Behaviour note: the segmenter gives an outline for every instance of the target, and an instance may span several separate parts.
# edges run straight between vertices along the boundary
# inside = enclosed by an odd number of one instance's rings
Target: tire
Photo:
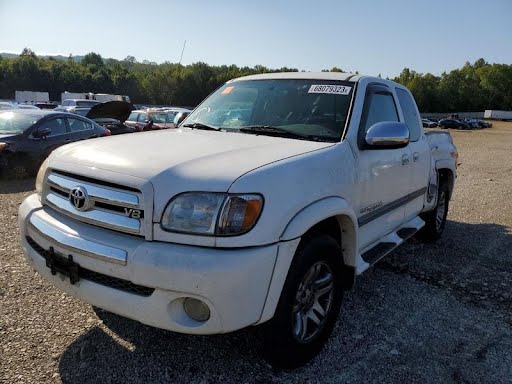
[[[316,356],[321,350],[331,334],[339,313],[343,296],[343,290],[341,282],[342,259],[340,245],[331,237],[324,235],[319,235],[309,238],[303,238],[297,250],[286,280],[273,318],[261,326],[263,346],[263,358],[276,369],[293,369],[304,365]]]
[[[438,240],[441,236],[444,230],[449,206],[449,196],[450,194],[448,185],[446,183],[442,183],[439,187],[436,207],[431,211],[421,214],[420,217],[425,221],[425,225],[417,234],[417,238],[421,241],[429,243]]]

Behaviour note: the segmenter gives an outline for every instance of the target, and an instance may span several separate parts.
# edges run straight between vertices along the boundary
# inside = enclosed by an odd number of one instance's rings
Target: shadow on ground
[[[66,383],[120,382],[127,383],[202,383],[335,382],[406,382],[411,383],[434,382],[453,383],[472,382],[503,383],[512,376],[512,335],[509,322],[512,302],[504,296],[512,288],[512,238],[507,227],[494,224],[467,224],[450,221],[447,225],[445,235],[438,243],[425,245],[412,240],[358,279],[355,289],[347,294],[341,315],[331,340],[319,357],[305,367],[292,372],[273,371],[259,356],[256,333],[253,328],[227,335],[207,336],[183,335],[153,328],[96,308],[96,313],[107,328],[95,327],[80,337],[64,351],[59,363],[61,378]]]
[[[31,177],[30,178],[12,179],[8,179],[0,176],[0,194],[11,194],[31,191],[35,190],[35,179]]]

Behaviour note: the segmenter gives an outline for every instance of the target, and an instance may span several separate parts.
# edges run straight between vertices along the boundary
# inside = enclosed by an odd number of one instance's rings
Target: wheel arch
[[[449,198],[451,199],[454,187],[455,179],[455,172],[449,167],[439,167],[437,169],[439,181],[439,185],[445,183],[448,185],[449,193]]]
[[[309,205],[296,214],[290,221],[280,236],[280,240],[284,241],[311,236],[318,234],[326,234],[334,238],[341,247],[344,266],[355,272],[357,254],[358,234],[357,220],[353,210],[345,199],[333,196],[319,200]],[[347,289],[351,288],[354,277],[352,276],[347,284]]]

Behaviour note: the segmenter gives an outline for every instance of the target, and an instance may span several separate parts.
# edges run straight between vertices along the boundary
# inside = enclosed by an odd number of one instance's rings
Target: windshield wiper
[[[252,134],[258,134],[281,137],[299,139],[303,140],[320,141],[330,141],[324,138],[318,136],[312,135],[303,134],[291,131],[281,128],[273,126],[263,125],[254,125],[252,126],[247,126],[239,128],[240,132]]]
[[[183,125],[183,127],[191,128],[196,129],[205,130],[216,131],[220,131],[221,129],[222,128],[207,125],[202,123],[194,122],[196,123],[188,123]]]

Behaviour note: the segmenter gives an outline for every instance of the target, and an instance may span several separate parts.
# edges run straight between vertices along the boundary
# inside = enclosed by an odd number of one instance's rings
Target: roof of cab
[[[367,77],[358,74],[337,72],[280,72],[278,73],[270,73],[251,75],[246,76],[230,80],[229,82],[233,82],[245,80],[253,80],[276,79],[300,79],[323,80],[328,80],[347,81],[356,82],[363,77]]]

